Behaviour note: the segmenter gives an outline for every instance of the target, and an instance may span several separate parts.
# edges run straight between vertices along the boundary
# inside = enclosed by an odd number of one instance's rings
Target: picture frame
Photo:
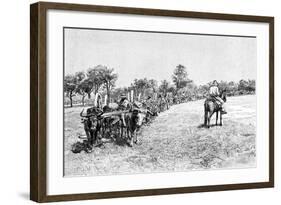
[[[199,12],[136,8],[75,4],[39,2],[30,6],[30,199],[37,202],[46,202],[97,199],[108,198],[124,197],[147,196],[151,195],[176,194],[217,191],[274,187],[274,17],[242,15]],[[48,26],[50,18],[48,16],[49,11],[71,12],[111,14],[115,14],[123,16],[130,15],[141,17],[157,17],[158,19],[175,18],[183,20],[188,19],[200,20],[219,21],[226,23],[231,22],[241,22],[263,24],[268,26],[267,34],[268,46],[268,67],[266,71],[269,77],[269,83],[267,88],[265,88],[268,92],[268,127],[268,135],[264,136],[268,141],[268,155],[266,169],[268,173],[268,180],[240,183],[220,183],[212,185],[186,186],[175,186],[171,187],[136,189],[113,191],[89,192],[81,192],[66,194],[49,194],[47,189],[49,172],[48,160],[52,160],[48,157],[48,122],[47,118],[48,114],[48,94],[50,91],[48,87],[48,65],[49,63],[47,57],[49,53],[48,48],[49,35]],[[55,136],[58,138],[63,136]]]

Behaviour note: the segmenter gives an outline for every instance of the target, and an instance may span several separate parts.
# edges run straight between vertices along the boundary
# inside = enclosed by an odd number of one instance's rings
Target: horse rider
[[[210,97],[214,98],[218,103],[221,108],[221,113],[223,114],[227,114],[224,104],[224,102],[222,98],[221,99],[219,89],[218,87],[219,85],[217,81],[215,80],[214,80],[210,87],[209,92]]]

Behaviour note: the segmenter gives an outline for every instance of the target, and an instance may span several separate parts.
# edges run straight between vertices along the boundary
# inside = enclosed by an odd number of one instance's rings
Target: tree
[[[84,79],[78,84],[76,89],[76,93],[80,94],[82,97],[82,103],[83,107],[85,103],[85,98],[88,94],[88,98],[90,99],[90,95],[92,91],[93,85],[91,81],[90,82],[88,78]]]
[[[173,73],[172,78],[173,81],[175,85],[177,90],[178,90],[185,87],[188,83],[192,82],[193,81],[188,78],[188,74],[186,70],[186,67],[180,64],[178,65],[177,65]]]
[[[229,87],[227,82],[225,81],[220,81],[219,84],[220,91],[224,91],[223,90],[228,92],[229,91]]]
[[[255,92],[256,83],[255,80],[248,80],[248,91],[253,92]]]
[[[248,85],[248,81],[241,79],[243,80],[240,80],[238,85],[238,89],[241,94],[245,94],[244,93],[247,89]]]
[[[174,95],[176,95],[176,90],[175,86],[171,85],[170,87],[169,85],[167,92],[172,93]]]
[[[85,73],[80,71],[81,72],[76,72],[74,76],[75,78],[76,84],[77,84],[82,81],[86,78],[86,74]]]
[[[107,100],[106,104],[108,105],[110,101],[111,94],[111,90],[115,85],[116,81],[118,77],[118,76],[115,72],[114,74],[114,70],[112,67],[111,69],[105,66],[101,66],[100,64],[99,69],[99,75],[104,86],[106,90],[107,96]]]
[[[152,88],[153,92],[156,92],[158,85],[157,81],[155,79],[151,79],[149,80],[148,81],[149,87]]]
[[[160,85],[159,87],[159,91],[164,94],[165,97],[167,93],[170,86],[168,81],[167,80],[163,80]]]
[[[236,94],[238,90],[238,84],[233,81],[231,81],[228,83],[228,87],[229,95],[232,96],[236,95]]]
[[[243,94],[254,93],[256,89],[255,80],[245,80],[243,79],[239,81],[238,88],[240,94]]]
[[[102,75],[101,73],[103,72],[103,66],[99,65],[93,68],[89,68],[87,71],[87,78],[90,86],[92,84],[91,91],[88,96],[90,99],[91,97],[91,93],[93,90],[95,95],[99,90],[103,84]]]
[[[150,85],[148,80],[146,79],[148,78],[144,78],[142,79],[135,79],[133,83],[131,85],[136,92],[136,94],[137,94],[141,93],[143,96],[145,89],[150,88]]]
[[[205,85],[200,85],[198,88],[198,95],[200,99],[206,97],[208,95],[209,91],[209,85],[207,84]]]
[[[73,102],[73,96],[75,96],[75,91],[77,86],[76,82],[77,83],[76,77],[73,75],[69,74],[65,76],[64,81],[64,92],[66,92],[66,96],[69,97],[70,103],[70,107],[74,106],[73,105],[72,100]]]
[[[187,90],[186,89],[186,94],[188,98],[188,100],[193,100],[197,99],[199,95],[198,88],[198,86],[194,83],[192,82],[190,83],[186,86]]]
[[[75,93],[77,93],[81,95],[82,95],[82,103],[84,106],[84,99],[86,94],[85,93],[82,89],[81,85],[85,78],[86,78],[86,74],[83,72],[76,72],[74,76],[75,78],[75,85],[76,83]]]

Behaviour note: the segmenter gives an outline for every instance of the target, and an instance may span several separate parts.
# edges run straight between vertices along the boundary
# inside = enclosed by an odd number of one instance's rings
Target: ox
[[[82,119],[81,120],[82,124],[83,122],[85,132],[87,137],[87,139],[90,149],[91,149],[93,145],[98,143],[99,139],[102,138],[98,135],[100,135],[101,125],[102,124],[100,119],[99,119],[102,113],[102,112],[99,108],[93,107],[87,109],[86,115],[83,114],[84,108],[81,112],[80,115]],[[88,151],[90,151],[89,149]]]
[[[136,132],[138,131],[141,126],[146,115],[146,113],[144,113],[139,109],[133,109],[132,112],[128,113],[125,114],[125,119],[127,135],[128,143],[129,146],[133,146],[133,143],[137,143],[137,141],[138,141]]]

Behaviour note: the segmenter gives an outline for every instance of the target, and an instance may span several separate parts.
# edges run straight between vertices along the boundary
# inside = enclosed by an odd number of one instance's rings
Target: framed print
[[[273,187],[274,183],[274,17],[164,10],[40,2],[31,5],[30,20],[30,91],[31,95],[30,102],[30,199],[39,202],[44,202],[185,193]]]

